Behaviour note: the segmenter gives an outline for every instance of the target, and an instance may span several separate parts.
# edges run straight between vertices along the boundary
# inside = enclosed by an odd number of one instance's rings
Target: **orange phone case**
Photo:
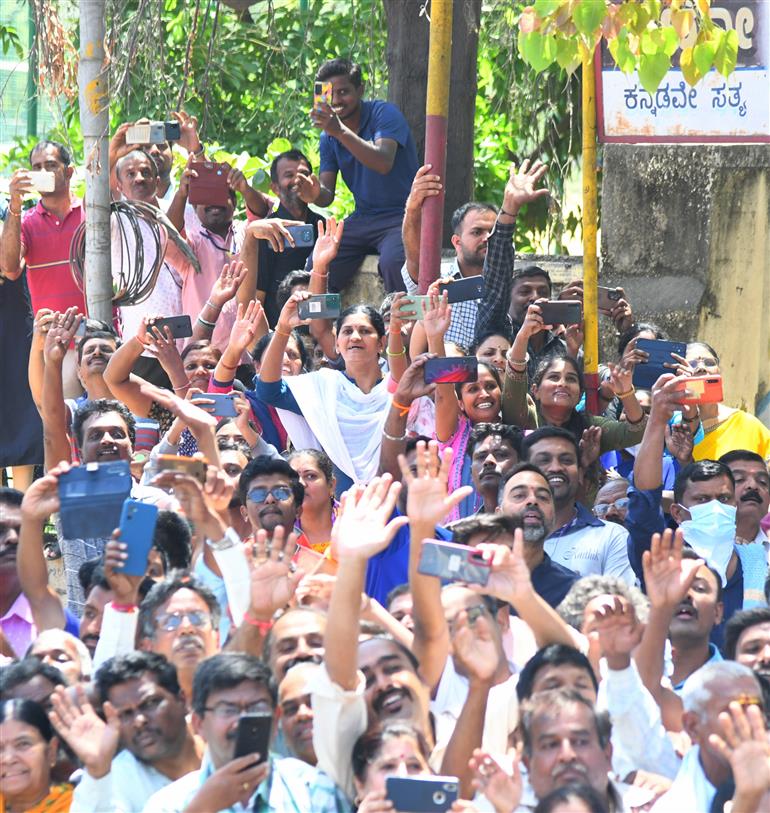
[[[693,376],[682,382],[676,389],[682,391],[689,390],[694,393],[694,397],[682,399],[680,403],[685,404],[718,403],[723,400],[723,388],[721,376]]]

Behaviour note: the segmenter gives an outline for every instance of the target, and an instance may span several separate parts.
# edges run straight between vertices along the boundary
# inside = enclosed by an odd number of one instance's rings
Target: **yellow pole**
[[[586,390],[586,408],[589,413],[598,414],[598,297],[597,224],[597,175],[596,134],[595,64],[593,51],[584,49],[582,64],[582,180],[583,202],[582,222],[583,244],[584,320],[584,371]]]
[[[441,177],[442,189],[439,195],[430,197],[423,201],[419,269],[419,293],[424,294],[431,282],[438,278],[440,271],[443,217],[446,183],[446,154],[452,44],[453,0],[432,0],[431,7],[426,108],[425,163],[432,165],[432,173]]]

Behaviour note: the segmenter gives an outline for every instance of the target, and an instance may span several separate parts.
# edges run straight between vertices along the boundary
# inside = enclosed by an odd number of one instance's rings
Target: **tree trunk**
[[[79,0],[80,28],[80,53],[78,79],[80,98],[80,120],[84,141],[84,154],[86,169],[85,219],[86,229],[84,280],[87,310],[90,317],[110,324],[112,320],[112,289],[110,235],[110,203],[108,144],[109,118],[109,94],[108,75],[103,46],[105,35],[105,0]]]
[[[454,0],[452,58],[447,155],[447,183],[444,219],[444,245],[448,245],[451,234],[449,223],[454,210],[473,198],[474,177],[473,172],[475,100],[477,90],[476,67],[481,9],[481,0]],[[428,60],[429,22],[425,15],[419,16],[425,0],[384,0],[388,30],[387,60],[389,81],[388,100],[400,108],[411,127],[421,161],[424,154],[426,93]]]

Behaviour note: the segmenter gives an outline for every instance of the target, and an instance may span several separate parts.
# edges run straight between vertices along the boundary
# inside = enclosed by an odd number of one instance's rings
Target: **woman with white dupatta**
[[[263,356],[261,370],[255,382],[258,398],[276,407],[295,449],[316,448],[325,451],[338,471],[338,494],[354,483],[366,483],[377,474],[383,429],[390,403],[390,399],[379,361],[387,340],[383,318],[372,306],[358,305],[345,309],[336,321],[336,347],[345,364],[344,371],[324,369],[284,379],[281,374],[284,350],[292,329],[309,322],[298,317],[298,303],[311,295],[307,292],[297,292],[291,296],[282,310],[270,343]]]

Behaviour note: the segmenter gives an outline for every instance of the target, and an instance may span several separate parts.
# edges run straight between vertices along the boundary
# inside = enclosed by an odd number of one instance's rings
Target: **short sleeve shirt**
[[[325,133],[320,134],[320,172],[340,172],[345,182],[353,194],[356,206],[355,214],[366,216],[389,215],[402,212],[418,167],[417,151],[408,123],[401,112],[395,105],[379,100],[361,102],[361,117],[358,136],[365,141],[372,142],[385,138],[397,141],[397,147],[394,162],[390,172],[384,175],[366,167],[351,154],[341,142]]]
[[[75,305],[81,313],[85,313],[84,296],[72,276],[69,261],[71,241],[84,216],[82,202],[73,199],[71,211],[62,219],[48,211],[39,201],[33,210],[26,214],[21,225],[21,242],[25,251],[26,273],[33,315],[43,307],[62,312]]]

